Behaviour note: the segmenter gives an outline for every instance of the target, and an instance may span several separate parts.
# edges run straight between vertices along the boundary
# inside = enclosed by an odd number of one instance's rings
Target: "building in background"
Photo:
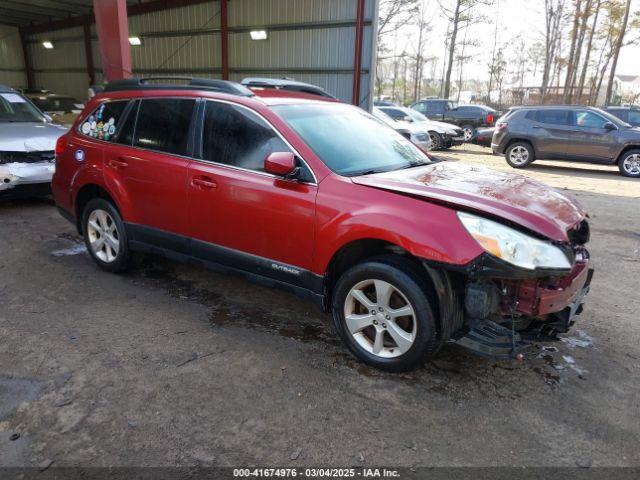
[[[345,102],[356,103],[366,108],[371,104],[373,88],[371,72],[375,71],[376,31],[379,0],[127,0],[129,38],[133,76],[193,76],[239,80],[247,76],[286,77],[318,85]],[[103,81],[100,47],[96,32],[92,0],[76,0],[77,6],[62,2],[53,6],[53,2],[32,5],[17,3],[9,7],[0,3],[0,82],[16,87],[37,87],[84,99],[89,85]]]

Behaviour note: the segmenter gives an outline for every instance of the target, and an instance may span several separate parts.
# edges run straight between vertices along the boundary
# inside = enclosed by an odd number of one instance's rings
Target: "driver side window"
[[[264,172],[264,160],[270,154],[276,152],[291,152],[290,148],[273,129],[261,117],[247,109],[228,104],[208,101],[205,107],[202,140],[202,159],[248,170]],[[304,164],[299,162],[301,169],[300,179],[304,181],[313,181],[313,177]]]
[[[609,122],[602,117],[590,111],[576,111],[576,125],[580,127],[591,128],[604,128],[604,125]]]

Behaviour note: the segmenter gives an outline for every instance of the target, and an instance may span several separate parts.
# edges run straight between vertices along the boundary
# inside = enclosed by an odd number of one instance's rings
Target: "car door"
[[[585,109],[575,109],[572,116],[573,122],[571,135],[574,140],[568,144],[567,153],[569,157],[581,160],[604,161],[610,161],[618,150],[618,144],[616,140],[617,128],[611,129],[604,128],[606,124],[612,124],[609,120],[593,111]]]
[[[283,151],[296,153],[277,131],[262,117],[247,107],[216,101],[203,101],[201,108],[201,127],[199,156],[189,167],[188,184],[189,218],[194,254],[204,259],[293,284],[305,283],[312,265],[314,242],[314,221],[317,184],[311,171],[298,155],[302,181],[286,180],[264,172],[264,159],[270,153]]]
[[[107,150],[104,159],[106,180],[111,189],[118,192],[119,200],[126,202],[126,211],[130,213],[125,219],[130,225],[134,236],[133,240],[177,250],[181,249],[188,233],[186,181],[193,141],[191,131],[196,100],[188,98],[147,98],[137,101],[130,115],[131,122],[118,136],[118,144]]]
[[[529,134],[534,144],[536,151],[536,155],[540,158],[565,158],[570,143],[575,141],[571,121],[571,114],[569,110],[565,109],[545,109],[538,110],[536,115],[531,118],[527,114],[527,118],[531,120]]]
[[[628,118],[627,123],[631,124],[634,127],[640,127],[640,111],[636,110],[629,110],[628,113]]]

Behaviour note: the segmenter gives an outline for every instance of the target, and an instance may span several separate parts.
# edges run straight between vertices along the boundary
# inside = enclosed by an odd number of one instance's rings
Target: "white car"
[[[0,85],[0,195],[23,193],[30,194],[43,194],[49,191],[52,176],[55,170],[55,157],[54,150],[57,139],[66,132],[67,128],[52,124],[50,119],[39,110],[25,97],[20,93],[8,87]]]
[[[465,141],[463,129],[455,125],[443,122],[434,121],[429,119],[418,111],[408,108],[397,106],[383,106],[379,109],[396,121],[403,122],[408,122],[427,130],[430,136],[433,150],[440,150],[450,148],[451,146],[460,145]]]
[[[378,107],[374,107],[372,113],[375,117],[388,125],[403,135],[422,150],[425,151],[430,151],[432,148],[432,142],[429,132],[422,126],[405,121],[396,121],[384,112]]]

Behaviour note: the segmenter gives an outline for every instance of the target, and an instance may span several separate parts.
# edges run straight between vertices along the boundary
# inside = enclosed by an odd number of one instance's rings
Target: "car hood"
[[[427,120],[429,121],[420,122],[420,124],[426,127],[433,126],[435,129],[435,127],[440,128],[447,130],[459,130],[459,127],[453,124],[448,123],[444,122],[440,122],[431,120]]]
[[[558,242],[568,242],[567,231],[585,218],[586,212],[574,199],[546,185],[523,176],[491,170],[487,168],[451,163],[438,163],[425,166],[383,173],[353,177],[353,183],[423,198],[464,210],[469,210],[506,220]]]
[[[0,151],[13,151],[20,152],[43,151],[52,151],[55,147],[56,140],[68,130],[67,128],[49,123],[33,122],[8,123],[0,122]]]

